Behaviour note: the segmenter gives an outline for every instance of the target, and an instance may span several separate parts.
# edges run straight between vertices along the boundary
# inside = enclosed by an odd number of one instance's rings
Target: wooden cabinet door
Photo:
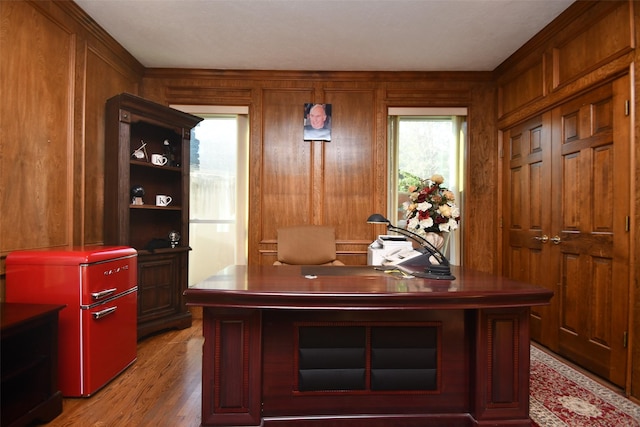
[[[626,339],[628,327],[630,237],[627,226],[630,209],[630,120],[625,106],[631,95],[629,77],[625,76],[559,106],[550,111],[505,131],[504,202],[504,256],[505,274],[510,277],[547,287],[555,292],[550,306],[531,309],[531,338],[618,385],[625,387],[627,363]]]
[[[630,154],[629,147],[630,117],[626,106],[630,97],[630,84],[627,76],[592,91],[553,110],[552,150],[553,166],[552,177],[551,232],[554,239],[548,247],[553,260],[559,264],[560,274],[557,279],[560,286],[557,293],[559,308],[559,353],[624,388],[627,363],[626,337],[628,328],[630,235],[627,229],[630,212]]]
[[[555,292],[556,288],[554,266],[550,259],[550,251],[546,249],[552,210],[548,208],[551,204],[551,148],[550,127],[551,113],[546,113],[505,131],[503,138],[505,145],[505,170],[504,178],[505,200],[503,221],[505,230],[504,237],[506,275],[511,278],[543,286]],[[531,338],[553,348],[557,342],[557,317],[552,314],[558,311],[554,304],[558,298],[553,298],[550,306],[531,307]]]
[[[187,250],[159,253],[139,253],[138,258],[138,339],[163,329],[174,328],[182,329],[191,326],[191,315],[184,303],[182,294],[186,288],[188,255]]]

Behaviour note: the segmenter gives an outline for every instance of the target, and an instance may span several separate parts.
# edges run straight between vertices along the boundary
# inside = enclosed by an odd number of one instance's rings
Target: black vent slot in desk
[[[303,326],[298,329],[298,391],[428,391],[437,389],[438,329],[434,326],[379,326],[369,325],[347,326]]]
[[[366,385],[365,380],[366,357],[365,353],[366,345],[366,327],[331,327],[301,327],[299,331],[299,391],[335,390],[364,390]]]
[[[437,331],[435,327],[372,327],[371,332],[371,390],[435,390],[437,386]]]

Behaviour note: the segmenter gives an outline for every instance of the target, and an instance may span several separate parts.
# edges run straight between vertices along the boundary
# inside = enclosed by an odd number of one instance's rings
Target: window
[[[445,180],[444,185],[456,194],[456,203],[463,213],[463,158],[466,133],[466,109],[462,108],[449,109],[391,108],[389,112],[389,207],[388,218],[399,227],[406,227],[403,204],[408,198],[408,187],[417,183],[422,179],[430,178],[434,174],[441,174]],[[465,225],[461,221],[459,229],[449,234],[443,251],[453,265],[461,265],[461,228]]]
[[[246,227],[248,143],[248,108],[199,106],[172,106],[178,109],[205,118],[192,130],[191,141],[190,178],[190,245],[192,249],[189,259],[189,286],[193,285],[214,274],[226,266],[236,264],[246,264],[247,258]]]

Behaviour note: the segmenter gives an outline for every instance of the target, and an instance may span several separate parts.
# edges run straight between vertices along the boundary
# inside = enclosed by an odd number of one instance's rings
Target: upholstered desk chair
[[[336,252],[335,231],[334,227],[329,226],[311,225],[301,225],[281,228],[277,230],[277,260],[273,265],[345,265],[336,258]]]

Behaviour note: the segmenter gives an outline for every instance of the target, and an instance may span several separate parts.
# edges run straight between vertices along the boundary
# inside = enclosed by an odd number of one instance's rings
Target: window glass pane
[[[407,191],[408,186],[418,184],[420,179],[427,179],[436,173],[442,175],[450,186],[455,173],[455,153],[456,149],[453,134],[452,120],[412,119],[401,118],[399,125],[399,148],[398,152],[399,178],[399,191]]]
[[[192,249],[189,258],[189,284],[193,285],[210,276],[226,266],[236,264],[237,245],[243,245],[237,239],[238,216],[236,211],[237,189],[238,125],[236,116],[205,116],[204,120],[197,125],[192,132],[190,175],[190,245]]]
[[[443,185],[454,193],[456,206],[463,212],[462,178],[463,150],[466,134],[466,118],[462,116],[446,116],[405,115],[401,116],[390,116],[389,123],[390,137],[389,156],[390,173],[389,182],[389,219],[403,229],[406,225],[404,203],[409,201],[409,186],[420,184],[420,180],[430,179],[435,173],[444,177]],[[463,224],[459,223],[455,231],[443,234],[445,245],[442,251],[452,264],[460,265],[462,248],[461,235]]]
[[[400,117],[398,124],[398,148],[397,152],[398,178],[397,223],[404,227],[404,216],[403,203],[408,200],[408,188],[412,185],[418,185],[421,180],[428,179],[434,174],[442,175],[445,179],[444,186],[455,191],[457,171],[456,165],[457,151],[453,122],[451,119]]]
[[[191,150],[191,170],[190,215],[192,220],[232,220],[236,218],[236,195],[237,135],[237,125],[235,117],[216,117],[212,118],[206,118],[195,127],[192,133]]]

